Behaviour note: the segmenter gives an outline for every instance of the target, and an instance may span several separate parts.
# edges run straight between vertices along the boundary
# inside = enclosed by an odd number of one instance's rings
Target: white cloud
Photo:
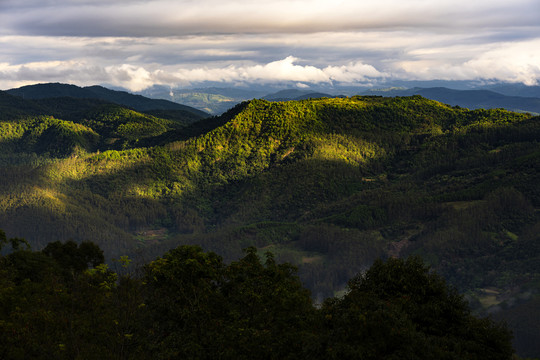
[[[328,76],[320,69],[309,65],[303,66],[294,64],[299,60],[293,56],[289,56],[282,60],[272,62],[265,65],[257,65],[241,69],[239,69],[241,75],[245,80],[258,81],[294,81],[318,83],[321,82],[328,82],[329,80]]]
[[[113,85],[125,87],[133,91],[141,91],[153,85],[155,81],[156,74],[151,73],[142,67],[137,67],[126,64],[122,64],[121,66],[110,66],[105,69],[109,77],[109,82]]]
[[[301,88],[306,88],[313,84],[343,84],[366,85],[389,78],[430,80],[429,79],[457,80],[478,79],[495,79],[503,81],[522,82],[530,85],[536,84],[540,78],[540,66],[536,59],[540,58],[540,39],[519,43],[498,44],[473,57],[447,54],[448,49],[430,51],[423,49],[413,51],[408,60],[385,63],[387,67],[384,71],[361,61],[353,61],[343,65],[315,66],[293,56],[288,56],[282,59],[265,63],[228,64],[219,62],[214,66],[184,66],[180,64],[161,65],[157,63],[143,64],[98,64],[95,60],[83,59],[32,62],[14,65],[7,62],[0,63],[0,88],[10,88],[38,82],[60,81],[79,85],[108,84],[126,88],[135,91],[140,91],[155,84],[174,86],[187,86],[204,82],[241,83],[257,83],[266,84],[290,82]]]
[[[431,79],[456,80],[481,79],[489,79],[512,82],[520,82],[530,85],[537,85],[540,79],[540,39],[534,39],[526,41],[490,44],[481,46],[478,52],[461,47],[457,49],[444,49],[439,50],[435,48],[413,51],[414,59],[396,62],[394,69],[396,73],[402,73],[405,78],[427,80]]]
[[[42,82],[55,82],[59,81],[68,83],[81,84],[94,84],[107,81],[108,77],[104,69],[98,66],[87,63],[83,61],[70,60],[68,61],[55,61],[33,62],[23,64],[15,65],[7,63],[0,63],[0,88],[4,89]]]
[[[489,79],[494,79],[505,80],[515,82],[522,82],[528,85],[538,85],[540,80],[540,38],[526,42],[501,44],[492,50],[482,53],[464,64],[464,67],[478,74],[477,77]]]
[[[382,73],[370,65],[364,64],[360,62],[352,63],[345,66],[328,66],[323,70],[326,75],[332,80],[340,82],[346,82],[351,83],[360,82],[364,81],[369,78],[379,78],[387,76],[387,74]]]

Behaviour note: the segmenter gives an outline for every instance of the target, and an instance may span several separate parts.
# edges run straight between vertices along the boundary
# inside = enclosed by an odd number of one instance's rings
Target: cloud
[[[46,81],[56,81],[59,77],[80,85],[85,85],[95,80],[136,91],[140,91],[155,84],[169,85],[174,86],[180,84],[187,85],[204,82],[243,83],[260,83],[265,84],[289,82],[299,83],[301,87],[307,87],[311,84],[338,82],[360,82],[365,81],[367,77],[378,77],[383,76],[373,66],[357,63],[353,63],[337,67],[320,68],[310,65],[301,65],[297,64],[300,60],[292,56],[288,56],[284,59],[270,62],[266,64],[257,64],[245,66],[228,66],[224,68],[210,68],[200,67],[188,69],[170,67],[154,69],[125,64],[100,67],[83,61],[56,61],[32,63],[21,65],[0,64],[0,74],[4,80],[0,82],[0,86]]]
[[[147,1],[125,0],[121,1],[85,0],[60,0],[52,1],[4,0],[1,10],[4,30],[29,35],[78,36],[171,36],[195,34],[264,33],[305,33],[335,31],[352,31],[381,29],[430,28],[445,29],[453,32],[466,31],[471,28],[501,27],[512,26],[516,24],[536,26],[538,13],[530,10],[540,9],[537,0],[515,0],[511,2],[499,0],[451,0],[432,1],[418,0],[399,1],[393,0],[343,0],[339,1],[317,0],[283,0],[265,1],[237,0],[233,1],[211,0],[188,1],[184,0],[151,0]]]
[[[539,80],[538,65],[540,42],[540,25],[537,20],[540,9],[539,0],[451,0],[430,1],[426,0],[276,0],[272,1],[232,0],[118,0],[0,0],[0,89],[34,82],[53,81],[70,82],[81,85],[100,83],[122,86],[136,91],[155,84],[186,85],[208,81],[226,83],[271,83],[288,82],[307,85],[340,83],[363,84],[384,79],[473,79],[484,78],[533,83]]]
[[[240,69],[240,74],[245,80],[258,81],[284,81],[307,82],[319,83],[320,82],[328,82],[329,78],[322,70],[310,65],[303,66],[294,64],[298,59],[292,56],[289,56],[282,60],[276,61],[263,65],[257,65],[250,67]]]
[[[364,81],[369,78],[382,78],[388,75],[380,72],[372,66],[358,62],[355,63],[351,63],[345,66],[328,66],[323,70],[326,75],[332,80],[340,82],[353,83]]]
[[[335,81],[356,83],[363,82],[370,78],[382,77],[384,74],[376,70],[373,66],[360,63],[352,63],[338,67],[334,66],[330,66],[325,68],[320,68],[310,65],[299,65],[300,59],[291,56],[289,56],[284,59],[264,64],[259,64],[248,66],[230,66],[226,68],[215,69],[199,68],[188,70],[181,69],[169,75],[169,80],[187,83],[202,82],[206,81],[223,82],[264,83],[262,84],[286,82],[295,82],[300,87],[308,87],[307,83],[317,84],[324,83],[330,84]]]
[[[540,38],[534,40],[517,43],[504,43],[489,51],[480,54],[476,57],[465,63],[464,67],[476,73],[479,78],[504,80],[515,82],[521,82],[528,85],[538,85],[540,80]]]
[[[240,83],[247,84],[252,83],[265,84],[290,83],[300,87],[308,87],[313,84],[340,85],[338,84],[367,85],[388,79],[417,80],[440,79],[445,80],[492,79],[503,81],[522,82],[530,85],[537,84],[540,77],[540,66],[536,60],[540,57],[540,38],[524,42],[500,44],[484,47],[481,53],[471,57],[467,47],[455,49],[416,49],[404,55],[409,60],[400,60],[387,64],[387,69],[379,70],[375,66],[359,61],[352,61],[342,65],[317,66],[293,56],[265,63],[230,64],[218,62],[213,66],[184,66],[180,64],[170,64],[165,66],[158,63],[140,64],[105,62],[100,64],[93,59],[78,59],[63,61],[50,61],[32,62],[15,65],[5,62],[0,64],[0,88],[18,87],[29,83],[56,81],[73,83],[79,85],[107,84],[122,87],[134,91],[140,91],[156,84],[175,86],[189,86],[208,82],[229,84]],[[455,52],[461,55],[451,55]]]
[[[67,61],[32,62],[21,65],[13,65],[6,63],[0,63],[0,87],[7,88],[42,82],[54,82],[59,81],[77,84],[93,84],[106,81],[109,77],[104,68],[94,65],[88,64],[83,61],[76,61],[71,60]]]
[[[480,49],[476,48],[474,52],[466,47],[459,47],[459,49],[450,49],[440,50],[436,48],[413,51],[414,58],[406,61],[400,61],[395,64],[394,71],[405,78],[427,80],[431,79],[454,80],[488,79],[511,82],[519,82],[529,85],[539,85],[540,75],[540,38],[518,42],[511,42],[483,45]]]

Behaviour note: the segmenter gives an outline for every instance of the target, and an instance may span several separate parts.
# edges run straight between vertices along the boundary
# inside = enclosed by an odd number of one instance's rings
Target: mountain
[[[264,88],[252,89],[210,87],[206,88],[182,89],[173,89],[162,86],[155,86],[140,92],[143,95],[158,99],[167,99],[189,105],[215,115],[220,115],[240,103],[244,101],[260,98],[272,101],[278,101],[301,100],[312,98],[329,97],[333,97],[333,95],[316,91],[310,90],[287,89],[272,93],[267,93]]]
[[[327,98],[336,97],[334,96],[329,94],[317,92],[310,92],[310,93],[297,97],[293,100],[304,100],[322,98]]]
[[[272,250],[277,260],[298,264],[300,277],[318,301],[340,292],[348,279],[369,267],[378,258],[420,256],[464,294],[478,313],[491,313],[514,322],[516,328],[527,323],[516,343],[522,356],[539,355],[538,323],[526,322],[539,314],[540,242],[540,144],[540,117],[497,109],[472,110],[449,106],[420,96],[398,97],[361,96],[280,102],[261,100],[245,101],[220,116],[186,125],[96,100],[66,98],[27,100],[0,93],[6,106],[0,120],[0,227],[11,237],[25,237],[38,250],[53,240],[92,240],[105,250],[108,260],[127,254],[143,263],[181,244],[198,244],[223,256],[228,261],[241,257],[241,248],[256,246],[261,253]],[[27,103],[32,111],[19,114]]]
[[[214,115],[220,115],[236,105],[240,102],[260,97],[265,94],[265,91],[260,89],[238,88],[225,88],[213,87],[188,89],[176,88],[155,85],[150,88],[141,91],[140,94],[146,96],[157,99],[166,99],[188,105]]]
[[[271,101],[281,101],[300,100],[304,100],[322,98],[328,97],[329,99],[336,96],[325,93],[309,90],[289,89],[281,90],[275,93],[268,94],[261,98]]]
[[[486,85],[481,87],[481,89],[489,90],[495,92],[505,95],[510,96],[529,97],[540,98],[540,86],[534,86],[526,85],[519,83],[497,83],[499,84]]]
[[[494,91],[484,90],[455,90],[442,87],[434,88],[393,89],[383,90],[372,90],[365,93],[369,94],[387,96],[404,96],[419,95],[451,105],[459,106],[474,109],[484,108],[488,109],[495,108],[504,108],[512,111],[529,112],[537,114],[540,113],[540,97],[507,96]]]
[[[448,104],[474,109],[481,108],[504,108],[514,111],[530,112],[534,114],[539,113],[540,86],[527,86],[522,84],[504,83],[485,84],[470,81],[396,81],[382,85],[379,89],[369,89],[365,87],[336,85],[332,86],[315,86],[309,89],[287,88],[277,91],[275,87],[264,86],[238,87],[223,87],[173,88],[156,85],[139,93],[142,95],[158,99],[165,99],[189,105],[215,115],[219,115],[241,102],[257,98],[261,98],[272,101],[281,101],[300,100],[312,98],[344,96],[353,96],[359,94],[389,96],[411,96],[416,94]]]
[[[138,111],[161,110],[168,110],[183,111],[194,115],[200,118],[208,117],[208,113],[199,110],[188,106],[161,99],[152,99],[122,91],[118,91],[112,90],[99,86],[79,87],[74,85],[55,83],[47,83],[45,84],[40,84],[25,86],[16,89],[6,90],[9,94],[18,96],[27,99],[40,99],[62,97],[66,97],[94,99],[99,99],[126,106]]]

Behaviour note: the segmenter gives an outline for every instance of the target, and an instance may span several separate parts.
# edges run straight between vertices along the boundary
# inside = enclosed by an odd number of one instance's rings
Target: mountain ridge
[[[184,105],[167,100],[161,99],[152,99],[139,95],[132,94],[125,91],[121,91],[111,90],[99,85],[84,87],[69,84],[53,83],[38,84],[25,86],[19,88],[7,90],[7,93],[21,97],[24,99],[40,99],[60,97],[93,98],[107,101],[130,107],[137,111],[160,110],[180,110],[192,113],[202,118],[209,116],[206,112]]]
[[[251,246],[274,252],[278,261],[290,261],[300,266],[300,277],[317,298],[324,298],[341,289],[345,281],[380,257],[420,255],[452,283],[469,296],[477,311],[495,311],[503,316],[508,306],[519,319],[538,294],[538,236],[540,197],[538,190],[540,118],[501,110],[471,110],[446,105],[417,95],[408,97],[361,96],[278,102],[254,100],[240,104],[223,115],[185,127],[108,104],[105,111],[74,114],[79,101],[46,100],[57,104],[57,116],[46,115],[0,120],[1,171],[0,192],[0,228],[39,247],[51,240],[94,240],[114,259],[127,253],[134,257],[152,257],[180,244],[199,244],[229,260],[237,258],[244,247]],[[74,140],[74,152],[51,154],[52,149]],[[156,135],[141,138],[149,125]]]
[[[503,108],[513,111],[519,111],[536,113],[540,113],[540,98],[534,97],[509,96],[490,90],[455,90],[442,87],[436,87],[432,88],[417,88],[401,90],[375,91],[370,91],[366,94],[389,96],[404,96],[419,95],[451,105],[464,107],[473,109],[484,108]]]
[[[353,96],[357,94],[366,95],[397,96],[409,96],[418,94],[441,102],[473,109],[482,108],[496,108],[501,107],[512,111],[530,112],[536,114],[540,114],[540,87],[511,84],[474,85],[466,82],[462,84],[454,84],[454,82],[437,81],[425,82],[406,82],[390,85],[385,88],[368,90],[364,87],[341,87],[335,88],[315,87],[311,89],[286,88],[275,92],[264,91],[255,87],[243,89],[233,88],[217,88],[213,87],[190,89],[157,89],[140,92],[150,97],[172,99],[171,94],[176,101],[181,100],[192,106],[205,110],[217,116],[238,103],[255,98],[263,98],[268,100],[279,101],[299,100],[311,97],[318,97]],[[441,92],[443,88],[448,90]],[[435,91],[429,89],[440,89]]]

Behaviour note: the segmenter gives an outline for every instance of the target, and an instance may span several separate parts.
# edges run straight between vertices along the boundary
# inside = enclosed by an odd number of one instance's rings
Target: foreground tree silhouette
[[[462,297],[418,258],[377,260],[368,271],[349,280],[349,291],[344,297],[327,299],[320,307],[313,306],[308,290],[303,287],[290,264],[277,264],[270,253],[263,262],[254,248],[247,248],[243,258],[226,265],[217,254],[203,251],[199,246],[180,246],[145,266],[143,277],[119,276],[101,263],[101,249],[92,244],[78,246],[68,243],[51,243],[42,253],[20,248],[0,258],[0,359],[7,359],[268,359],[511,359],[513,352],[509,330],[489,320],[474,317]],[[5,236],[0,230],[0,240],[7,244]]]
[[[323,358],[338,359],[491,359],[511,359],[513,352],[511,342],[512,336],[505,326],[495,323],[489,319],[479,319],[472,315],[466,302],[456,290],[448,286],[443,278],[432,272],[418,257],[412,257],[406,260],[390,258],[386,263],[378,259],[368,271],[350,280],[348,284],[349,292],[342,298],[329,299],[323,304],[324,325],[327,332],[323,352]]]
[[[276,264],[271,255],[267,255],[266,262],[262,263],[254,248],[247,248],[245,257],[226,266],[214,252],[205,253],[199,246],[181,246],[166,253],[163,257],[152,262],[146,268],[146,279],[148,295],[146,308],[149,322],[148,331],[149,351],[157,359],[296,359],[302,354],[303,341],[308,335],[308,323],[313,317],[315,310],[312,306],[309,291],[304,288],[295,274],[295,268],[288,264]]]

